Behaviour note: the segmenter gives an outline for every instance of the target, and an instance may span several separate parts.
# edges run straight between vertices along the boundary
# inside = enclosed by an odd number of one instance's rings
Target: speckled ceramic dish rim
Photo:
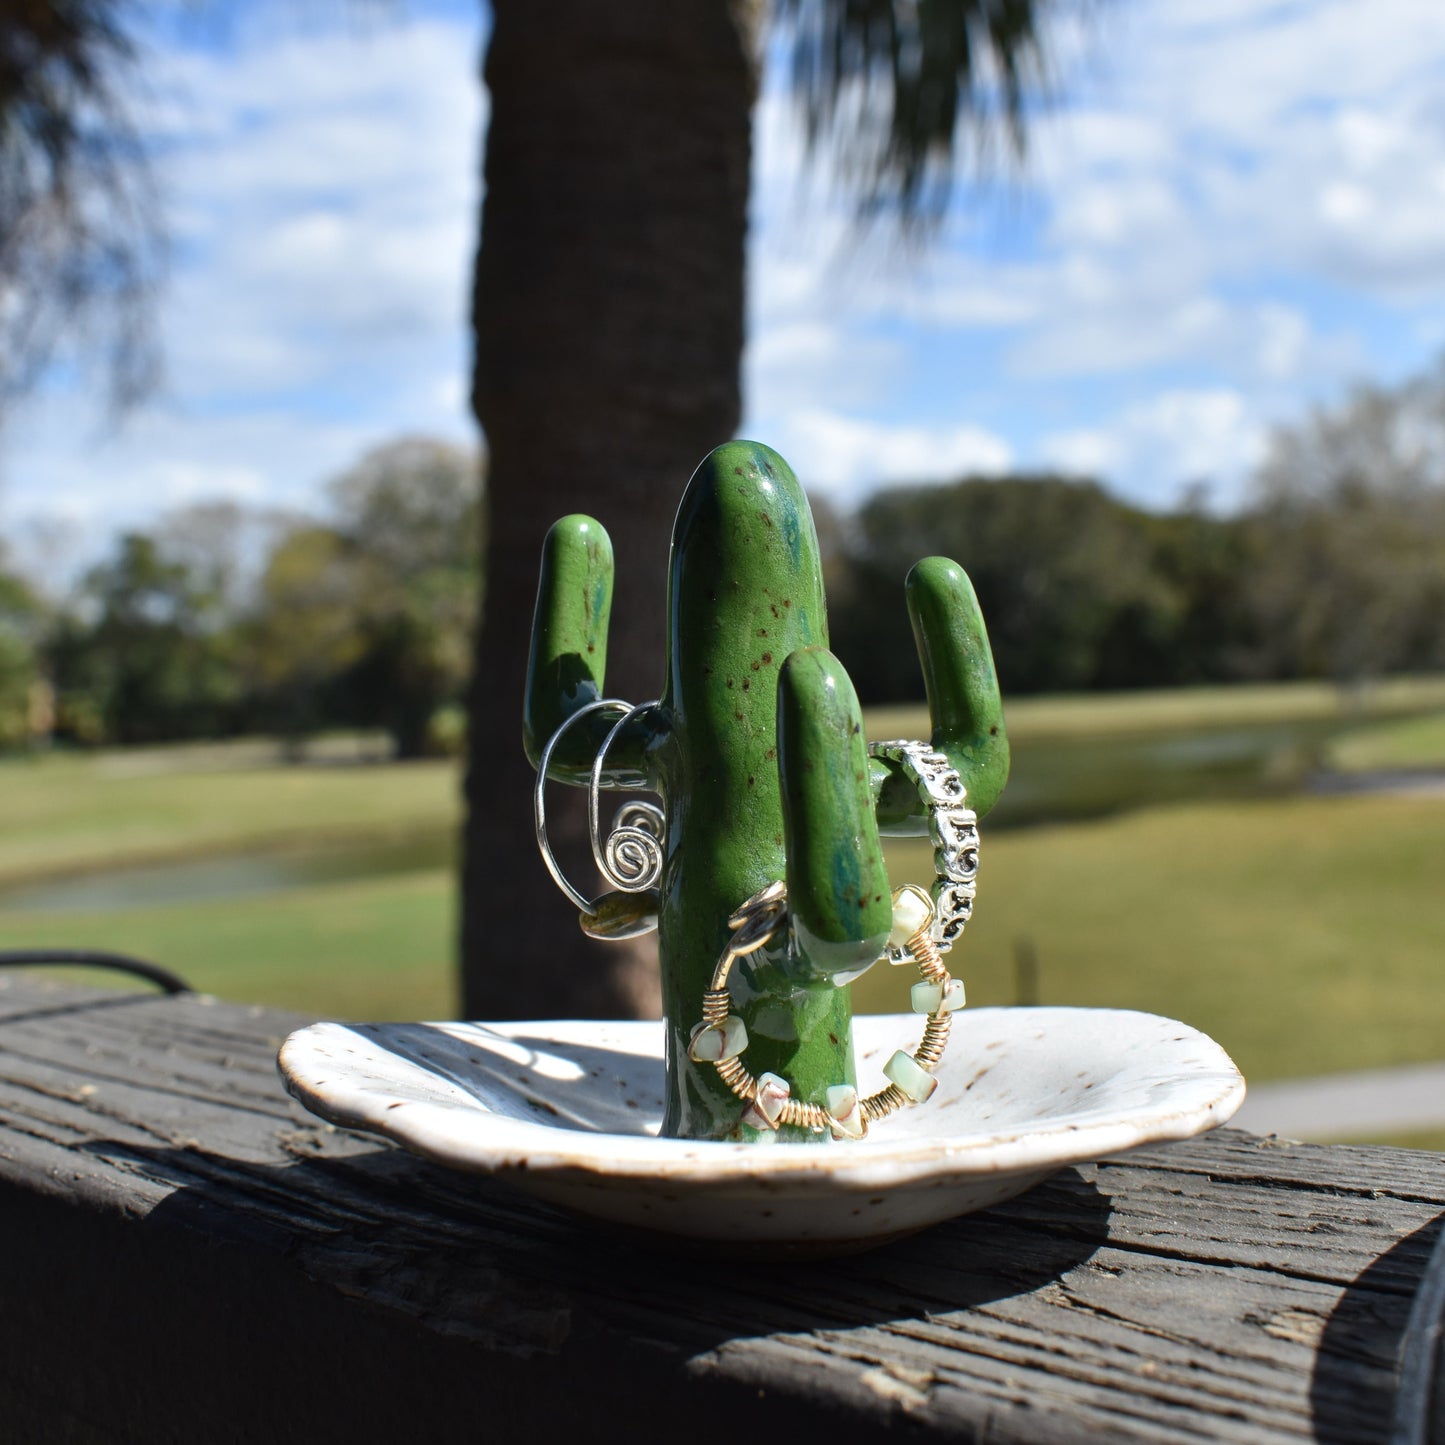
[[[329,1052],[324,1091],[305,1081],[317,1061],[313,1049],[322,1041],[356,1052],[346,1036],[378,1048],[344,1024],[318,1024],[290,1036],[277,1060],[288,1089],[305,1107],[341,1126],[379,1133],[447,1166],[488,1174],[521,1171],[604,1181],[701,1185],[724,1192],[765,1182],[773,1192],[864,1191],[958,1181],[962,1177],[1045,1171],[1147,1144],[1188,1138],[1226,1122],[1244,1100],[1245,1080],[1215,1041],[1181,1023],[1175,1042],[1192,1046],[1200,1056],[1193,1067],[1168,1078],[1172,1107],[1141,1106],[1090,1120],[1087,1109],[992,1132],[920,1132],[890,1139],[886,1136],[814,1146],[752,1145],[674,1139],[526,1122],[497,1113],[478,1098],[466,1103],[397,1098],[396,1093],[337,1077],[338,1055]],[[602,1045],[645,1059],[659,1057],[662,1024],[532,1021],[482,1026],[495,1036]],[[1088,1013],[1095,1024],[1169,1020],[1122,1010],[975,1010],[973,1016],[1028,1014],[1040,1025],[1036,1037],[1047,1048],[1049,1015]],[[912,1016],[861,1016],[854,1021],[860,1059],[883,1025],[913,1027]]]

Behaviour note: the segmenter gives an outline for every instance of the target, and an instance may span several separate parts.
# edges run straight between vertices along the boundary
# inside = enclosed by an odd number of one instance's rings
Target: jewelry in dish
[[[956,1043],[939,1068],[940,1085],[928,1109],[906,1110],[852,1148],[780,1148],[659,1136],[666,1100],[665,1026],[658,1022],[576,1020],[496,1023],[318,1023],[290,1036],[279,1062],[288,1089],[302,1104],[338,1126],[372,1131],[447,1167],[493,1176],[535,1197],[602,1221],[705,1243],[717,1255],[774,1250],[823,1254],[858,1250],[1017,1195],[1060,1167],[1150,1143],[1189,1137],[1227,1121],[1244,1097],[1244,1082],[1220,1046],[1177,1021],[1116,1009],[968,1008],[955,1019]],[[877,1082],[882,1062],[915,1036],[916,1015],[859,1015],[853,1025],[859,1079]]]
[[[893,894],[894,927],[889,944],[917,963],[921,978],[910,993],[914,1012],[926,1015],[922,1040],[912,1052],[898,1048],[883,1066],[886,1086],[861,1100],[854,1085],[842,1082],[826,1089],[824,1105],[792,1099],[789,1081],[769,1071],[756,1078],[741,1061],[749,1041],[744,1020],[729,1011],[728,977],[735,961],[766,946],[786,923],[786,886],[779,880],[751,896],[728,919],[731,935],[703,997],[703,1017],[692,1031],[687,1053],[694,1062],[713,1064],[724,1081],[746,1106],[741,1122],[755,1129],[773,1131],[784,1125],[829,1132],[835,1138],[862,1139],[871,1124],[908,1105],[927,1101],[938,1086],[935,1070],[948,1042],[953,1013],[965,1006],[964,984],[948,973],[932,935],[934,910],[926,894],[912,885],[904,885]]]

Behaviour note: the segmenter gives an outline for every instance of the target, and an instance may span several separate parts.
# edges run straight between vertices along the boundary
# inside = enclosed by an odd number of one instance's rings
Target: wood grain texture
[[[481,1179],[456,1175],[313,1119],[288,1101],[274,1071],[275,1048],[300,1020],[276,1012],[193,999],[85,993],[15,977],[0,979],[0,1214],[9,1226],[0,1263],[0,1387],[11,1440],[421,1439],[441,1429],[467,1438],[549,1440],[562,1430],[643,1441],[823,1427],[835,1441],[874,1439],[885,1425],[901,1438],[1036,1442],[1116,1440],[1370,1442],[1389,1438],[1400,1344],[1418,1281],[1445,1218],[1445,1158],[1411,1151],[1297,1145],[1230,1132],[1065,1171],[1021,1199],[855,1259],[781,1265],[671,1256],[599,1232]]]

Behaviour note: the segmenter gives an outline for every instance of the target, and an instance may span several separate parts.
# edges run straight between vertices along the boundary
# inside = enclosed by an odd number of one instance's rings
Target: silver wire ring
[[[604,845],[600,833],[600,791],[606,756],[615,738],[635,717],[660,704],[658,699],[630,708],[608,732],[593,762],[588,795],[589,840],[597,867],[612,886],[621,892],[642,893],[655,886],[660,877],[664,861],[662,842],[664,815],[656,805],[640,802],[629,803],[619,810]]]
[[[545,787],[551,758],[557,744],[565,732],[580,719],[602,709],[612,708],[630,712],[632,704],[620,699],[601,699],[584,705],[565,719],[548,740],[540,756],[534,793],[534,822],[537,845],[550,874],[559,887],[584,914],[593,914],[598,900],[589,900],[567,880],[552,852],[546,833],[545,806]]]
[[[660,879],[664,859],[662,843],[665,819],[662,809],[654,804],[634,801],[619,809],[602,849],[599,866],[604,875],[617,891],[628,893],[642,893],[654,888]]]

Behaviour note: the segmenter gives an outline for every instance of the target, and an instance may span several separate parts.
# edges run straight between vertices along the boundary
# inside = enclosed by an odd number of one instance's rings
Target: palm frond
[[[1044,22],[1051,0],[778,0],[777,14],[791,49],[794,92],[802,111],[810,151],[815,154],[826,144],[841,177],[856,192],[862,217],[893,208],[906,225],[936,223],[947,207],[961,140],[969,136],[982,158],[1001,140],[1016,158],[1024,155],[1028,102],[1046,93],[1049,69]]]
[[[143,148],[122,98],[137,56],[124,22],[129,8],[124,0],[0,0],[0,406],[32,385],[64,336],[83,336],[101,356],[115,404],[123,405],[148,388],[154,363],[146,302],[159,275],[161,250]]]

